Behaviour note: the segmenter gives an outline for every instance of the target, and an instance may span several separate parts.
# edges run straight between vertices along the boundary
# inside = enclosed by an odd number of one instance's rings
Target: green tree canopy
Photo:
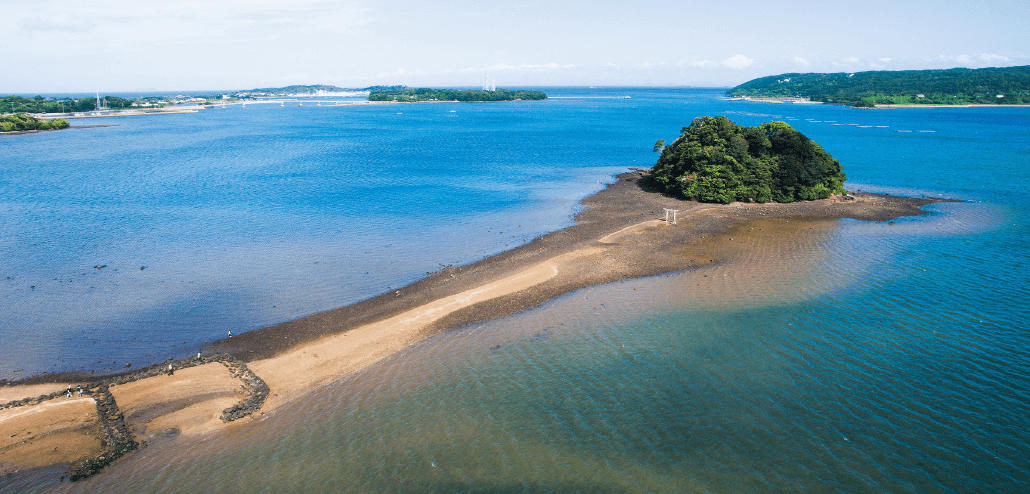
[[[847,73],[791,73],[754,79],[729,90],[728,96],[776,97],[807,97],[814,101],[869,107],[878,104],[923,104],[946,105],[977,104],[1030,104],[1030,66],[972,69],[960,68],[941,70],[873,71]]]
[[[96,107],[94,98],[66,99],[49,99],[39,96],[28,98],[13,95],[0,98],[0,113],[8,112],[13,113],[51,113],[92,111]]]
[[[704,116],[693,120],[690,126],[683,129],[680,137],[664,148],[654,147],[662,153],[650,175],[651,184],[663,192],[702,202],[729,203],[735,201],[764,203],[769,201],[786,202],[821,199],[844,192],[843,183],[846,179],[840,164],[817,144],[784,122],[769,122],[757,127],[739,126],[725,117]]]
[[[38,119],[29,115],[20,113],[0,117],[0,132],[28,131],[33,130],[51,130],[67,128],[70,125],[68,121],[62,119],[46,120]]]

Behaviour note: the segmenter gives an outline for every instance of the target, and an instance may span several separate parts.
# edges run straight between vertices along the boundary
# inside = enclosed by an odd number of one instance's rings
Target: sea
[[[600,190],[622,171],[653,166],[655,141],[675,139],[694,117],[724,115],[743,126],[783,120],[818,143],[844,165],[848,190],[957,200],[924,207],[930,214],[887,222],[837,221],[832,228],[799,237],[796,246],[754,246],[758,264],[787,262],[787,273],[725,272],[731,295],[703,301],[690,271],[585,288],[511,316],[441,333],[303,397],[234,432],[157,440],[84,482],[68,483],[45,471],[0,480],[0,492],[973,492],[1030,492],[1030,196],[1030,108],[857,109],[840,106],[729,101],[721,88],[546,87],[547,101],[343,106],[331,98],[219,107],[188,114],[73,120],[69,130],[0,137],[0,379],[17,379],[48,372],[109,372],[191,355],[209,341],[353,303],[411,283],[444,267],[468,264],[573,224],[582,199]]]

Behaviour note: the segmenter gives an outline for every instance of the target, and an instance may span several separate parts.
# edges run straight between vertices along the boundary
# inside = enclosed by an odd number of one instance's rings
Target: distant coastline
[[[803,100],[868,108],[937,107],[965,107],[1030,106],[1030,66],[971,69],[959,68],[939,70],[876,71],[828,73],[791,73],[757,78],[739,85],[727,91],[728,97],[759,99],[769,102],[776,100]]]
[[[38,120],[105,118],[146,116],[196,113],[201,111],[236,106],[245,108],[247,104],[256,105],[268,105],[294,103],[300,106],[314,106],[326,108],[392,104],[433,103],[478,102],[523,101],[517,98],[492,100],[482,99],[456,100],[422,99],[380,100],[352,100],[348,101],[336,100],[301,100],[290,97],[259,96],[253,99],[216,102],[205,104],[168,106],[157,108],[89,111],[85,112],[49,113],[27,113]],[[32,133],[32,130],[23,132],[2,132],[2,134],[15,134]],[[328,94],[320,96],[330,97],[334,95]],[[546,97],[534,99],[546,99]]]
[[[1010,107],[1021,108],[1030,107],[1030,104],[990,104],[942,105],[916,104],[877,104],[872,107],[866,107],[866,109],[900,109],[923,108],[935,109],[940,108],[1001,108]],[[753,97],[731,97],[727,100],[734,101],[743,101],[755,103],[792,104],[825,105],[825,102],[807,100],[800,98]]]

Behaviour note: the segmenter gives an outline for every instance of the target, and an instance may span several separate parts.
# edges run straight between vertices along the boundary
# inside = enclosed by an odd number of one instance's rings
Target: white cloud
[[[502,63],[485,67],[483,70],[494,72],[509,71],[541,71],[563,69],[571,68],[575,65],[563,65],[553,62],[545,64],[528,64],[524,63],[516,65],[511,65]]]
[[[994,54],[981,54],[976,56],[972,56],[965,54],[948,56],[944,55],[939,55],[930,61],[942,64],[954,64],[964,66],[974,67],[987,65],[1004,64],[1011,62],[1010,57]]]
[[[48,32],[64,32],[68,33],[83,32],[89,31],[95,28],[96,23],[91,20],[77,19],[65,14],[57,15],[34,15],[23,17],[19,23],[19,27],[25,31]]]
[[[653,70],[670,69],[680,67],[690,67],[711,68],[719,65],[718,63],[706,60],[690,61],[679,60],[675,62],[643,62],[630,65],[621,65],[613,63],[607,63],[600,66],[605,68],[619,70],[626,68],[645,70]],[[566,65],[561,68],[569,68],[574,67],[571,65]]]
[[[516,65],[503,63],[486,66],[458,68],[460,69],[449,68],[430,70],[421,69],[411,70],[399,68],[391,72],[380,72],[375,76],[380,78],[389,77],[396,81],[398,77],[421,78],[438,76],[480,74],[486,73],[490,75],[501,73],[511,74],[518,73],[539,73],[576,67],[570,64],[563,65],[552,62],[545,64],[520,64]]]
[[[753,65],[754,60],[740,54],[738,54],[721,62],[723,66],[739,70]]]
[[[797,65],[806,67],[811,65],[810,62],[803,58],[797,56],[793,58],[793,62]]]
[[[879,58],[878,60],[881,62],[885,63],[889,63],[891,60],[891,58]]]
[[[372,23],[380,18],[370,9],[359,5],[352,0],[208,0],[172,0],[164,2],[145,2],[122,0],[101,0],[97,2],[82,2],[74,0],[51,0],[17,5],[6,12],[24,32],[52,32],[75,33],[90,31],[103,34],[103,39],[115,39],[117,43],[145,45],[154,42],[161,43],[179,38],[200,35],[209,40],[229,41],[243,37],[249,39],[285,38],[306,32],[342,32]],[[96,37],[82,38],[83,43],[94,45],[98,42]]]
[[[847,68],[856,66],[857,65],[864,65],[862,61],[856,57],[852,56],[840,60],[840,62],[832,62],[832,65],[839,67],[843,67]]]
[[[982,54],[978,56],[979,60],[989,63],[1006,63],[1010,61],[1009,57],[993,54]]]

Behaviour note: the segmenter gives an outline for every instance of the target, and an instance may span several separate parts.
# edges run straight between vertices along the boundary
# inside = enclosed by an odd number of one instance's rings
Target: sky
[[[793,72],[841,72],[1030,65],[1030,0],[982,0],[975,3],[939,0],[839,2],[831,0],[701,2],[686,0],[623,1],[457,0],[422,1],[310,0],[95,0],[0,0],[6,33],[0,38],[0,93],[18,93],[237,90],[298,84],[329,84],[350,88],[383,85],[446,87],[480,86],[486,73],[500,87],[551,86],[734,86],[754,78]]]

